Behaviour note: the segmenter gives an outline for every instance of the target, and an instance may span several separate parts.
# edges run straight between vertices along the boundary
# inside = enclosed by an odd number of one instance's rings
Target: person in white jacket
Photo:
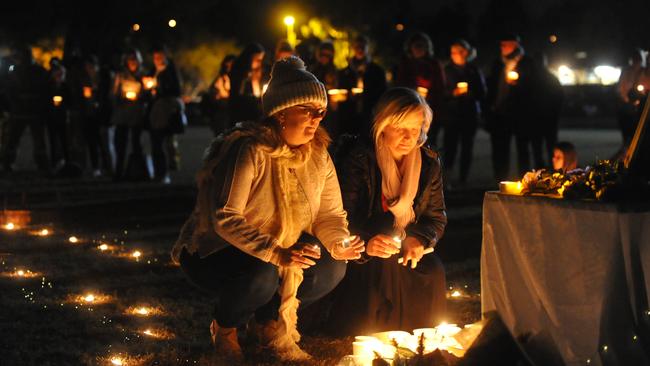
[[[232,130],[217,137],[207,152],[204,165],[197,178],[199,191],[194,212],[183,228],[172,253],[192,282],[216,293],[217,303],[211,328],[214,344],[220,352],[236,358],[242,358],[242,352],[237,340],[237,328],[246,325],[253,316],[261,331],[259,335],[264,346],[270,347],[281,360],[302,360],[310,357],[296,345],[300,338],[296,327],[298,305],[306,306],[333,290],[345,274],[345,261],[359,258],[365,244],[358,237],[350,235],[335,168],[327,151],[329,136],[319,125],[326,112],[327,93],[323,84],[307,71],[299,58],[293,56],[276,62],[273,68],[268,88],[262,99],[265,117],[261,122],[240,123]],[[321,253],[320,244],[326,249]]]

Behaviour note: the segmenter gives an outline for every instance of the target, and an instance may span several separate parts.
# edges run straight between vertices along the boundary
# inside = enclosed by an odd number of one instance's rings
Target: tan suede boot
[[[243,361],[243,353],[238,341],[237,334],[237,328],[227,328],[219,327],[216,320],[212,320],[210,327],[211,339],[214,347],[218,354],[239,362]]]
[[[291,334],[283,334],[279,321],[271,321],[261,325],[260,342],[263,347],[267,347],[271,349],[281,361],[301,361],[310,360],[312,357],[300,348]]]

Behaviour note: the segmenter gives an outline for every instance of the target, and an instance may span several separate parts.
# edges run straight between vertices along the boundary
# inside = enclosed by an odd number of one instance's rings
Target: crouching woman
[[[237,329],[246,325],[253,316],[260,329],[261,341],[283,361],[308,359],[309,355],[298,347],[300,336],[296,328],[298,307],[308,305],[331,291],[345,275],[345,261],[360,257],[365,245],[359,238],[350,237],[335,168],[326,149],[330,139],[319,125],[326,111],[327,95],[324,85],[305,69],[303,62],[297,56],[278,61],[274,66],[268,88],[262,100],[266,118],[260,122],[243,124],[214,140],[206,155],[204,166],[197,177],[199,190],[195,211],[183,228],[172,253],[192,282],[214,293],[217,299],[211,330],[216,348],[222,354],[241,360],[242,351],[237,340]],[[321,253],[318,246],[299,240],[305,233],[315,238],[326,248]]]

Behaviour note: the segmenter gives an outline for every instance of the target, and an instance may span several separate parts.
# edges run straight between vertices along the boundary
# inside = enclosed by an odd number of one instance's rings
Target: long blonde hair
[[[399,126],[403,121],[406,116],[412,112],[419,111],[423,112],[424,116],[417,147],[423,146],[427,139],[427,134],[430,127],[433,116],[433,111],[422,96],[412,89],[401,87],[396,87],[388,90],[381,96],[375,108],[372,129],[372,136],[376,147],[382,144],[382,134],[384,130],[388,125]]]

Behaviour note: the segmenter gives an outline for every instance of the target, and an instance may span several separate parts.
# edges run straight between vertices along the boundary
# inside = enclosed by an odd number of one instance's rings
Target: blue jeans
[[[276,266],[262,261],[241,251],[232,246],[201,259],[197,253],[189,254],[184,248],[180,258],[181,267],[193,283],[215,295],[217,299],[214,316],[219,326],[228,328],[244,326],[254,314],[258,323],[262,324],[272,320],[277,320],[280,301],[277,291],[280,281]],[[304,279],[298,290],[297,296],[301,303],[301,308],[310,305],[333,290],[344,277],[346,268],[345,262],[334,260],[326,250],[322,250],[322,254],[316,265],[304,270]]]

